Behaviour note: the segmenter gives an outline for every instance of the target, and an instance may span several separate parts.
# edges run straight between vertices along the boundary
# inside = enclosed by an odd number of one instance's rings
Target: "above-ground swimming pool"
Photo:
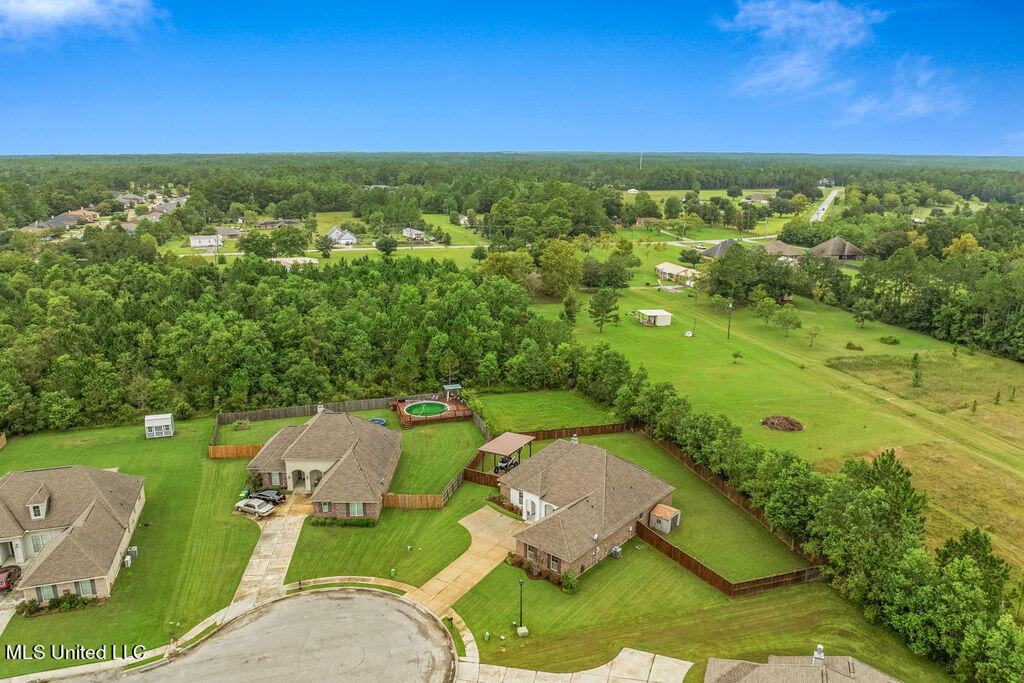
[[[428,417],[440,415],[448,411],[450,407],[446,404],[438,401],[422,401],[411,403],[403,407],[405,411],[408,415],[422,417]]]

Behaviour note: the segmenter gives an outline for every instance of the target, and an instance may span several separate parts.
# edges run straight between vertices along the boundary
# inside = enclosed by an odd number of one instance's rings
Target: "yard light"
[[[523,600],[524,580],[520,578],[519,582],[520,590],[520,601],[519,622],[519,626],[523,626]]]

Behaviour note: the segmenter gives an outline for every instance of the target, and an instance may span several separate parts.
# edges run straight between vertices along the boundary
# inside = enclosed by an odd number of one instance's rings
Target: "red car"
[[[21,573],[20,567],[16,565],[12,565],[0,569],[0,592],[8,592],[12,590]]]

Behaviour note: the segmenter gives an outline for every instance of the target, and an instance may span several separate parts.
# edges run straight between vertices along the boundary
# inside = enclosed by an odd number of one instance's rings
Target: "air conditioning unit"
[[[615,559],[620,559],[622,555],[622,548],[619,546],[614,546],[612,549],[612,557]]]
[[[138,558],[138,546],[128,546],[127,549],[127,553],[130,557],[134,558]]]
[[[123,566],[127,568],[127,567],[131,567],[132,562],[132,558],[131,555],[125,555],[123,562]]]

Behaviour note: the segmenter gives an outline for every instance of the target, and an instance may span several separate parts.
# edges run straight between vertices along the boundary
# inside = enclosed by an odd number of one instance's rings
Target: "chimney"
[[[823,644],[818,644],[815,651],[813,655],[813,665],[823,665],[824,663]]]
[[[570,440],[572,444],[579,444],[578,434],[573,434]]]

